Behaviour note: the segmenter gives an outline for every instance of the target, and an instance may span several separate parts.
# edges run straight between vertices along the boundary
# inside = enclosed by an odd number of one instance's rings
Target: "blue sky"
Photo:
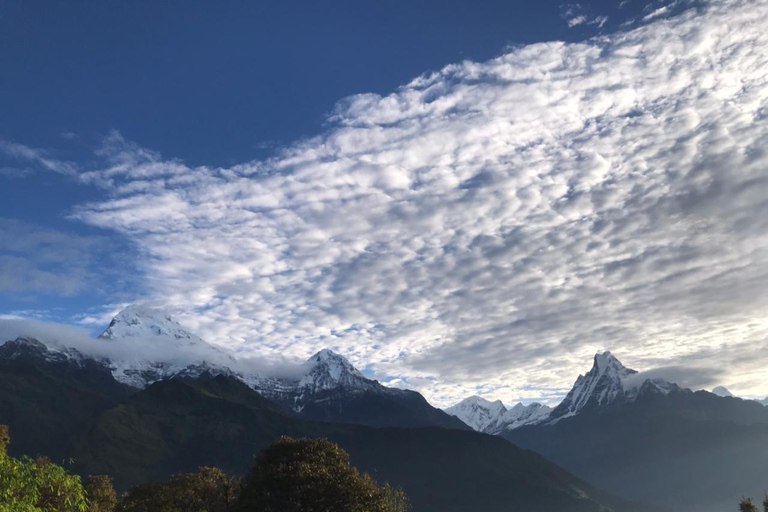
[[[85,167],[93,165],[94,153],[108,134],[117,129],[127,139],[190,165],[227,166],[271,156],[279,147],[325,131],[329,114],[338,100],[357,93],[385,94],[424,72],[467,59],[479,61],[494,57],[510,46],[550,40],[580,40],[610,30],[647,7],[643,2],[629,2],[620,9],[611,1],[572,5],[558,1],[469,3],[464,1],[440,2],[234,2],[224,8],[213,2],[61,2],[9,1],[0,9],[0,56],[5,78],[0,84],[0,138],[42,150],[53,157]],[[104,193],[98,189],[25,162],[12,154],[0,154],[1,216],[76,235],[109,238],[106,249],[90,256],[92,280],[63,297],[44,288],[0,291],[0,308],[5,311],[34,310],[63,319],[106,302],[124,302],[142,294],[142,282],[131,267],[130,244],[110,233],[67,219],[72,208]],[[603,25],[584,23],[570,28],[568,21],[580,15],[590,18],[610,16]],[[109,270],[124,269],[117,290]]]
[[[507,400],[560,396],[597,350],[608,349],[637,369],[694,367],[709,379],[696,385],[725,384],[743,393],[768,393],[754,354],[766,347],[766,254],[763,149],[765,86],[760,69],[762,1],[629,1],[578,2],[231,2],[67,2],[7,1],[0,8],[0,219],[0,314],[75,323],[97,333],[118,307],[136,300],[167,309],[209,341],[264,358],[286,353],[303,358],[327,343],[382,380],[419,389],[440,404],[474,392]],[[717,368],[725,357],[732,371]]]
[[[549,0],[534,2],[507,1],[469,2],[465,1],[311,2],[233,2],[223,7],[214,2],[190,1],[144,2],[47,2],[10,0],[0,10],[0,42],[3,70],[0,134],[39,147],[60,149],[78,159],[91,141],[117,128],[129,139],[194,165],[232,165],[267,155],[273,147],[320,132],[329,111],[339,99],[362,92],[387,93],[416,76],[465,59],[480,61],[496,56],[508,46],[551,40],[576,41],[600,32],[596,25],[568,26],[566,14],[570,8],[575,16],[609,16],[603,31],[611,30],[646,7],[646,2],[631,1],[618,10],[615,0],[575,4]],[[61,133],[74,133],[83,139],[80,146],[61,144]]]
[[[577,41],[611,31],[657,5],[641,1],[573,3],[549,0],[540,2],[351,2],[234,2],[224,8],[213,2],[64,2],[8,1],[0,9],[0,60],[5,77],[0,84],[0,138],[44,151],[49,156],[87,168],[94,165],[94,155],[107,135],[117,129],[126,139],[192,166],[229,166],[274,155],[275,151],[299,139],[316,135],[327,129],[327,118],[338,100],[359,93],[385,94],[421,74],[463,60],[483,61],[501,54],[507,47],[551,40]],[[72,208],[104,192],[9,154],[0,154],[0,216],[72,234],[109,238],[107,249],[93,255],[92,280],[63,297],[42,288],[19,294],[17,289],[0,290],[0,309],[7,311],[30,310],[57,311],[60,319],[107,302],[124,302],[142,294],[141,279],[131,267],[130,246],[124,239],[68,219]],[[119,285],[101,282],[117,264],[124,270]],[[584,22],[570,27],[581,16]]]

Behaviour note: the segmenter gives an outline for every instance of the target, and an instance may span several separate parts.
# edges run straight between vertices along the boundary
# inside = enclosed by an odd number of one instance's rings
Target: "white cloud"
[[[0,154],[8,158],[31,165],[45,170],[67,175],[73,176],[77,174],[77,168],[73,163],[59,160],[48,155],[46,151],[39,149],[33,148],[11,141],[0,138]],[[15,170],[25,174],[30,172],[29,168],[28,169]]]
[[[705,389],[710,389],[719,383],[720,376],[726,372],[726,368],[705,368],[689,366],[688,367],[673,366],[669,367],[662,367],[636,373],[629,376],[622,381],[624,388],[635,388],[641,386],[647,379],[660,379],[675,383],[682,387],[696,390]]]
[[[399,386],[417,386],[438,406],[478,392],[510,403],[520,397],[556,397],[586,370],[596,349],[610,348],[631,367],[721,366],[733,392],[765,396],[768,289],[768,6],[767,0],[722,0],[628,31],[577,44],[555,42],[521,47],[488,62],[464,62],[418,78],[387,96],[368,94],[347,98],[336,107],[329,132],[286,148],[272,160],[246,163],[229,169],[191,168],[111,134],[100,153],[106,169],[81,174],[83,180],[108,188],[113,196],[76,208],[74,219],[124,233],[139,249],[151,300],[165,305],[201,336],[247,355],[305,357],[322,347],[335,348],[361,367],[370,362],[377,377],[397,375]]]
[[[595,16],[586,14],[585,9],[581,4],[565,4],[561,6],[562,15],[561,15],[562,19],[566,21],[567,25],[571,28],[582,25],[595,25],[599,28],[602,28],[608,21],[608,16],[602,15]]]

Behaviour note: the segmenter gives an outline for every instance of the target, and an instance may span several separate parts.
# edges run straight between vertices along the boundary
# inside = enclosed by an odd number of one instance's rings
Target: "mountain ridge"
[[[544,421],[501,432],[502,436],[519,446],[534,450],[600,487],[630,500],[646,501],[681,512],[716,512],[730,508],[743,495],[759,495],[764,489],[764,468],[768,466],[768,409],[756,401],[714,394],[708,391],[693,391],[661,379],[646,379],[642,374],[626,368],[611,357],[597,358],[590,372],[579,376],[568,398]]]
[[[325,437],[350,452],[353,464],[377,479],[405,489],[416,512],[464,512],[469,509],[490,512],[542,512],[562,509],[571,512],[652,512],[651,508],[632,504],[598,490],[531,451],[519,449],[503,439],[463,430],[434,427],[407,428],[397,427],[375,428],[359,425],[311,421],[292,415],[233,376],[204,374],[193,379],[177,377],[159,380],[138,391],[115,380],[108,365],[90,359],[62,356],[35,340],[19,339],[0,345],[0,422],[10,423],[12,453],[41,454],[57,460],[74,458],[78,474],[110,474],[120,490],[136,484],[165,479],[174,473],[194,471],[199,465],[214,465],[234,474],[242,474],[251,466],[253,455],[285,434],[296,437]]]
[[[473,396],[463,400],[454,406],[445,409],[446,412],[458,418],[476,431],[491,434],[498,434],[505,430],[540,421],[550,413],[551,407],[538,403],[532,403],[528,405],[518,403],[509,409],[499,400],[492,402],[477,396]]]
[[[320,350],[297,368],[297,375],[290,377],[274,377],[259,375],[224,350],[214,346],[184,328],[169,315],[161,311],[141,306],[128,306],[116,315],[102,334],[95,341],[97,347],[112,351],[117,356],[90,355],[54,342],[42,343],[36,340],[39,350],[44,344],[48,351],[38,350],[40,357],[56,357],[81,362],[86,358],[109,370],[117,381],[136,390],[145,389],[156,382],[173,378],[191,379],[221,375],[238,379],[291,414],[311,420],[378,426],[396,426],[411,427],[438,426],[460,429],[469,429],[462,421],[430,405],[418,392],[387,387],[375,380],[367,378],[343,356],[326,348]]]

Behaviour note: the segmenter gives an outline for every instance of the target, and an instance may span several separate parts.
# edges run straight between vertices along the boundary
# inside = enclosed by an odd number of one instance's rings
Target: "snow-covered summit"
[[[502,417],[497,427],[492,425],[487,431],[489,433],[498,433],[504,430],[511,430],[526,425],[536,424],[546,421],[551,413],[552,409],[551,407],[537,402],[526,405],[521,402],[510,408]]]
[[[734,397],[734,396],[726,387],[722,386],[718,386],[710,391],[714,394],[721,397]]]
[[[359,371],[344,357],[328,349],[323,349],[311,357],[304,365],[306,372],[297,383],[299,389],[315,392],[337,388],[352,389],[362,389],[369,388],[374,382],[368,379]]]
[[[607,350],[606,352],[595,354],[592,369],[585,375],[579,375],[573,387],[563,401],[552,411],[552,419],[573,416],[586,407],[597,407],[609,404],[624,394],[623,380],[638,372],[627,368],[614,356]]]
[[[573,416],[585,409],[604,407],[616,403],[626,403],[636,401],[640,396],[665,395],[683,390],[678,385],[660,378],[648,378],[643,374],[626,367],[614,356],[609,351],[595,354],[592,369],[585,375],[579,375],[573,387],[563,401],[550,413],[550,418],[553,423],[567,417]]]
[[[484,432],[487,427],[492,424],[497,423],[507,410],[503,403],[499,400],[492,402],[477,396],[471,396],[452,406],[445,409],[447,413],[457,417],[470,427],[477,431]]]
[[[132,305],[125,308],[113,318],[108,327],[98,338],[113,344],[109,347],[114,354],[110,359],[113,375],[116,380],[134,387],[143,388],[155,381],[178,376],[192,377],[196,374],[208,373],[234,375],[233,369],[237,364],[236,359],[230,354],[208,343],[198,336],[186,330],[168,314],[159,310],[137,305]]]
[[[208,345],[204,340],[186,330],[168,314],[162,311],[138,305],[129,305],[117,314],[111,321],[108,327],[98,338],[107,339],[138,338],[148,339],[163,338],[171,340],[178,340],[175,344],[182,346]]]
[[[546,418],[551,410],[548,406],[538,403],[526,405],[519,403],[509,409],[499,400],[492,402],[477,396],[472,396],[445,410],[445,412],[457,417],[476,431],[492,434],[497,434],[505,430],[542,421]]]

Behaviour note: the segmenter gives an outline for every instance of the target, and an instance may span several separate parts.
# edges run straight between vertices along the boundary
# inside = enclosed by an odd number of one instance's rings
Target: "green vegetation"
[[[10,439],[6,425],[0,425],[0,512],[84,512],[88,510],[84,489],[78,476],[70,475],[61,467],[42,457],[33,460],[25,456],[18,459],[9,456],[6,451]]]
[[[217,468],[203,467],[196,473],[176,475],[167,481],[136,486],[118,498],[110,477],[92,475],[83,485],[78,477],[46,459],[14,458],[7,455],[6,448],[10,440],[7,427],[0,424],[0,512],[405,512],[410,508],[404,493],[388,485],[380,486],[368,475],[360,472],[350,464],[349,455],[335,444],[323,439],[296,439],[285,437],[258,455],[251,471],[242,481],[232,477]]]
[[[85,482],[84,487],[88,501],[88,512],[110,512],[116,509],[118,501],[117,494],[115,490],[110,477],[98,475],[89,477]]]
[[[265,450],[257,457],[255,465],[243,481],[242,492],[238,501],[238,511],[283,512],[405,512],[408,508],[405,495],[387,485],[379,487],[368,474],[362,474],[350,464],[348,454],[337,445],[323,439],[294,439],[285,437]]]
[[[239,482],[217,468],[203,467],[196,473],[176,475],[166,482],[146,484],[135,487],[130,490],[121,497],[116,510],[120,512],[184,512],[188,511],[211,512],[229,512],[235,510],[234,506],[240,490]]]

